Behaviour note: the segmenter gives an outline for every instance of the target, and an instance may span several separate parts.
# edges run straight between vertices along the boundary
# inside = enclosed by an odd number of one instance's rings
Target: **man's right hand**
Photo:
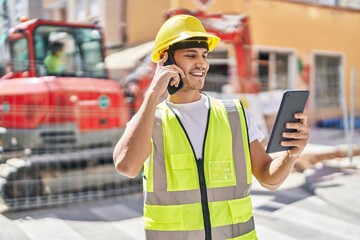
[[[166,51],[163,56],[158,62],[154,76],[151,83],[148,89],[154,93],[158,94],[159,97],[163,95],[167,89],[170,80],[170,85],[178,87],[180,80],[179,74],[184,78],[185,76],[183,70],[174,64],[165,66],[164,65],[168,58],[168,54]]]

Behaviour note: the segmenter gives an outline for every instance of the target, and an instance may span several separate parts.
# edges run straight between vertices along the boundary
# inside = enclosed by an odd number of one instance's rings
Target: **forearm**
[[[120,139],[115,147],[113,157],[116,168],[118,172],[124,175],[131,177],[135,177],[140,172],[145,161],[151,152],[151,148],[150,141],[152,133],[155,112],[159,99],[158,95],[150,91],[146,93],[144,101],[139,110],[136,114],[132,120],[131,124],[127,127],[123,135]]]
[[[262,185],[270,190],[276,190],[285,180],[288,177],[292,170],[296,161],[297,157],[290,154],[290,152],[285,152],[280,155],[274,158],[273,160],[269,161],[268,166],[264,168],[264,169],[261,175],[262,176],[261,183]]]
[[[134,177],[140,172],[145,161],[151,153],[151,139],[155,116],[156,107],[160,98],[167,90],[169,84],[169,80],[172,79],[172,82],[176,87],[180,81],[179,73],[185,78],[184,72],[178,67],[174,65],[162,66],[167,59],[167,53],[165,53],[164,57],[159,60],[154,76],[147,91],[143,102],[139,110],[133,118],[130,125],[126,129],[123,135],[118,142],[114,149],[113,158],[117,171],[125,176]]]

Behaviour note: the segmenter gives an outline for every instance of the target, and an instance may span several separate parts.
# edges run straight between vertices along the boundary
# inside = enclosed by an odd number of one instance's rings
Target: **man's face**
[[[208,51],[204,48],[187,48],[185,49],[180,49],[175,51],[174,56],[177,66],[181,68],[185,72],[185,77],[183,80],[185,89],[194,90],[201,90],[204,86],[205,78],[209,68],[209,64],[207,59]]]

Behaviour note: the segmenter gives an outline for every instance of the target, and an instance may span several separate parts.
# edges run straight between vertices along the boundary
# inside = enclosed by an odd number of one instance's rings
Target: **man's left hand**
[[[297,157],[301,154],[305,147],[307,143],[310,136],[310,129],[307,124],[307,115],[303,113],[297,113],[293,116],[300,121],[296,123],[292,123],[288,122],[286,125],[287,130],[288,129],[293,129],[297,131],[293,132],[284,132],[283,131],[282,136],[286,138],[289,138],[291,140],[282,141],[281,144],[282,146],[291,147],[291,149],[289,153],[292,157]]]

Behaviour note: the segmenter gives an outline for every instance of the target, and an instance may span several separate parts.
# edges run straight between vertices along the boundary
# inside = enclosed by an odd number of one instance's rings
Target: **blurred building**
[[[254,68],[257,73],[262,91],[293,88],[308,88],[311,92],[309,104],[314,114],[310,114],[314,120],[338,117],[348,112],[345,106],[349,106],[350,100],[350,84],[352,77],[354,82],[360,82],[360,30],[360,4],[360,0],[296,0],[290,1],[280,0],[185,0],[159,1],[159,7],[145,0],[133,0],[126,3],[127,45],[152,40],[163,21],[163,10],[174,8],[198,9],[209,12],[238,13],[247,13],[250,17],[251,30],[254,59]],[[357,96],[356,114],[360,116],[360,105],[359,96]],[[351,74],[353,68],[357,70],[357,76]],[[358,83],[355,92],[360,92],[360,84]]]
[[[163,20],[161,13],[164,9],[169,9],[169,0],[159,0],[153,5],[150,1],[128,0],[114,0],[110,1],[92,0],[43,0],[44,9],[46,18],[57,20],[63,20],[81,22],[89,22],[98,21],[103,28],[106,38],[106,44],[110,51],[129,45],[133,45],[138,44],[153,38],[156,31]]]
[[[0,0],[0,56],[1,56],[0,61],[0,76],[4,75],[6,72],[5,66],[6,64],[6,59],[8,58],[6,48],[1,46],[4,46],[7,37],[6,32],[7,30],[10,26],[10,22],[7,4],[8,3],[4,0]]]
[[[9,54],[4,44],[6,40],[7,36],[7,30],[18,22],[20,17],[25,16],[31,18],[35,18],[42,17],[42,0],[0,0],[0,60],[0,75],[6,73],[4,69],[9,58]]]
[[[43,16],[42,0],[0,0],[2,3],[4,7],[4,11],[6,11],[7,15],[6,17],[8,21],[7,27],[10,27],[14,25],[18,22],[20,17],[25,16],[29,18],[42,18]]]
[[[360,28],[360,1],[346,1],[324,0],[313,1],[251,0],[235,1],[229,0],[215,1],[204,1],[205,3],[201,8],[209,11],[232,12],[245,12],[250,16],[254,55],[259,80],[261,84],[262,91],[290,88],[306,88],[311,90],[310,106],[313,111],[312,117],[324,119],[339,116],[345,111],[344,106],[349,105],[351,73],[352,68],[358,68],[358,79],[360,79],[360,47],[358,43],[360,39],[360,31],[353,31]],[[199,1],[185,1],[180,1],[182,7],[187,6],[194,8],[199,5]],[[357,113],[360,114],[360,101],[357,101]],[[357,84],[357,92],[360,92],[360,84]]]
[[[351,79],[355,82],[360,82],[360,30],[360,4],[360,0],[295,0],[291,1],[281,0],[174,0],[169,2],[168,8],[177,8],[198,9],[209,12],[238,13],[247,13],[250,17],[251,31],[255,66],[261,86],[261,91],[292,88],[308,88],[311,92],[309,104],[315,119],[323,119],[337,117],[348,111],[344,106],[349,106],[350,101]],[[158,29],[163,20],[158,17],[163,14],[161,10],[145,0],[130,1],[135,5],[127,4],[127,27],[133,31],[128,31],[128,43],[143,42],[153,39]],[[138,34],[139,28],[143,27],[144,22],[149,22],[150,18],[153,23],[147,27],[147,32],[152,32],[152,38],[149,33]],[[356,96],[356,114],[360,116],[360,97]],[[360,92],[360,84],[357,83],[355,92]],[[147,5],[145,12],[137,7]],[[356,76],[351,74],[353,68],[358,71]],[[163,9],[167,7],[164,2]]]
[[[106,38],[106,44],[108,48],[120,47],[126,40],[126,36],[124,20],[126,1],[122,0],[105,1],[95,0],[44,0],[44,8],[47,18],[57,20],[79,22],[99,22],[102,27],[103,27]]]
[[[157,0],[155,5],[154,1],[142,0],[114,0],[110,1],[88,0],[0,0],[0,15],[2,24],[13,25],[19,15],[26,15],[31,18],[41,17],[59,20],[87,22],[92,21],[99,21],[104,30],[109,54],[123,48],[133,46],[153,40],[164,19],[164,11],[173,8],[185,8],[195,10],[199,9],[204,11],[230,13],[234,14],[245,13],[250,16],[250,22],[254,61],[254,68],[261,86],[261,91],[294,88],[306,88],[311,91],[310,104],[314,112],[321,110],[321,115],[315,114],[320,118],[329,118],[341,115],[350,101],[350,83],[352,78],[360,79],[360,18],[360,0],[201,0]],[[358,116],[360,109],[359,95],[356,100]],[[353,68],[357,69],[357,76],[352,77],[351,72]],[[7,3],[7,18],[4,17],[4,7]],[[357,82],[356,92],[360,92],[360,84]]]

